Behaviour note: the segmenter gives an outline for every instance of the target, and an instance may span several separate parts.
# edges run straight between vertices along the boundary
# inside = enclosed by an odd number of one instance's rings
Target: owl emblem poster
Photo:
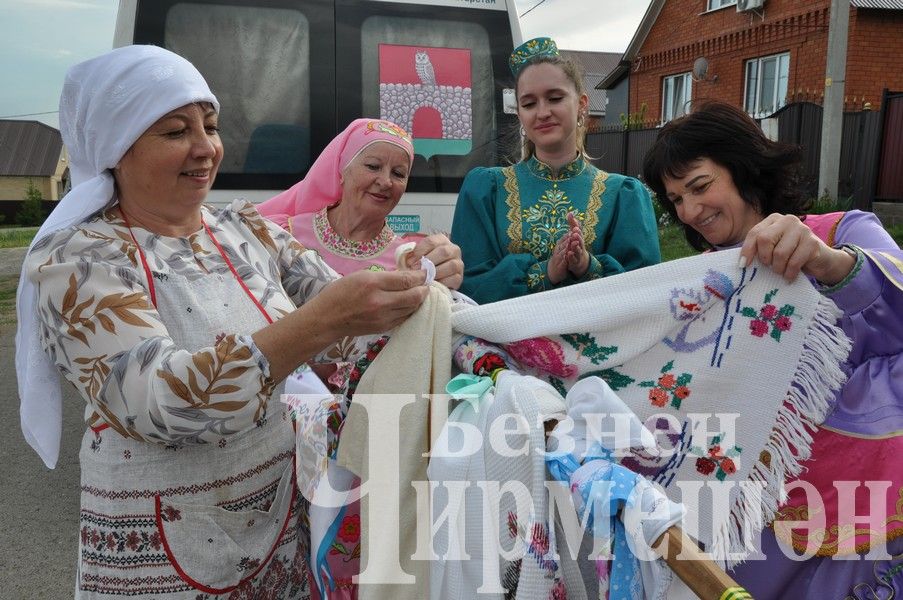
[[[415,153],[427,159],[435,155],[466,155],[472,150],[472,92],[471,53],[469,49],[379,44],[380,117],[398,124],[412,134]]]

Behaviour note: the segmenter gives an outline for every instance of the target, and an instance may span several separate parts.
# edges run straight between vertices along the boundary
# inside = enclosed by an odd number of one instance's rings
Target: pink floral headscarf
[[[389,121],[365,118],[354,121],[330,142],[312,165],[305,178],[289,189],[257,206],[259,212],[281,226],[285,226],[288,219],[299,214],[316,212],[339,201],[342,195],[341,173],[347,166],[363,149],[376,142],[385,142],[393,144],[405,150],[411,162],[413,162],[413,147],[412,138],[404,129]]]

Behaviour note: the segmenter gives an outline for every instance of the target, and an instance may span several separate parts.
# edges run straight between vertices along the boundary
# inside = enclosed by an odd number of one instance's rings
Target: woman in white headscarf
[[[366,349],[367,334],[386,331],[412,314],[427,295],[423,272],[360,272],[338,280],[334,271],[243,201],[219,210],[203,205],[223,155],[216,127],[219,104],[196,69],[180,56],[153,46],[123,47],[74,67],[68,72],[60,106],[61,133],[71,157],[73,187],[38,233],[24,264],[18,295],[17,367],[23,433],[50,469],[58,459],[61,424],[61,401],[57,371],[86,399],[86,429],[81,448],[81,511],[77,597],[187,597],[307,597],[303,550],[298,542],[297,523],[303,512],[294,479],[294,436],[286,405],[279,402],[282,379],[305,360],[323,360],[336,341]]]

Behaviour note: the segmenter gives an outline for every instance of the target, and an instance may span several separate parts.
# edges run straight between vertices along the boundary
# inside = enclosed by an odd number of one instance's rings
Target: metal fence
[[[869,210],[876,195],[876,186],[881,155],[882,138],[887,147],[887,133],[883,112],[877,111],[844,112],[840,165],[838,173],[838,194],[842,201],[849,201],[850,207]],[[658,125],[647,125],[641,128],[608,130],[587,134],[587,149],[595,165],[604,170],[638,177],[642,169],[643,158],[653,143],[658,132]],[[819,196],[818,174],[821,140],[822,106],[809,102],[794,102],[782,108],[768,118],[777,120],[778,140],[799,145],[803,148],[806,192],[814,198]],[[890,199],[903,201],[902,197]]]

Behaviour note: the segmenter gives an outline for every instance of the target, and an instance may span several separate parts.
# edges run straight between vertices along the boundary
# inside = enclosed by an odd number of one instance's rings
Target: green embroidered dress
[[[556,177],[550,167],[534,157],[509,167],[477,168],[467,174],[459,194],[452,229],[452,240],[461,247],[465,270],[461,291],[480,303],[487,303],[603,277],[658,263],[660,259],[657,229],[650,196],[643,185],[636,179],[602,171],[580,158],[562,167]],[[584,240],[591,257],[588,272],[580,280],[569,277],[556,286],[548,280],[547,262],[557,242],[568,230],[566,215],[572,210],[582,225]]]

